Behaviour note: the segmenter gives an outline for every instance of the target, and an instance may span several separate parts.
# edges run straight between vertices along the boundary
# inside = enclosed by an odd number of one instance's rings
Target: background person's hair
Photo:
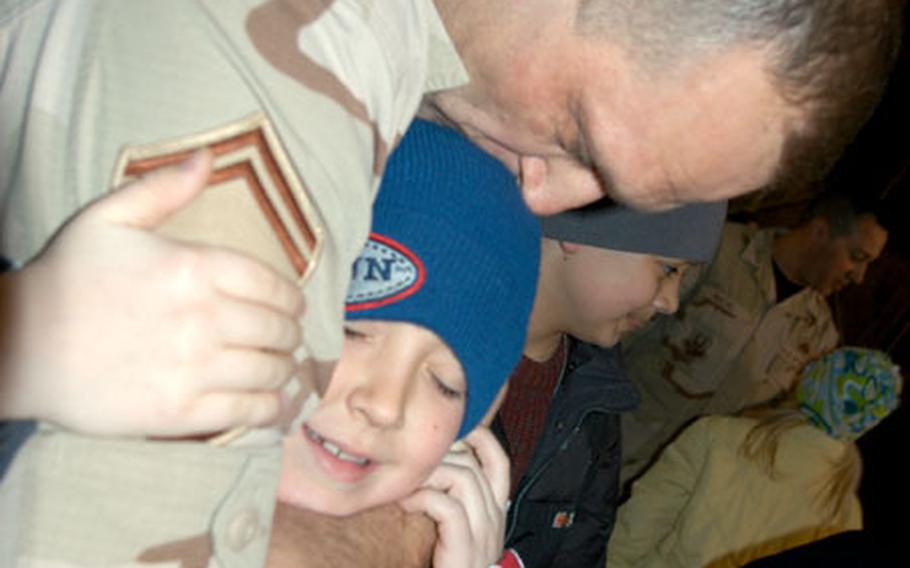
[[[682,61],[739,45],[766,48],[769,54],[768,69],[780,95],[791,105],[808,111],[806,125],[797,132],[791,132],[783,150],[774,188],[800,190],[824,176],[871,114],[880,97],[897,56],[902,28],[903,0],[580,0],[576,26],[580,33],[620,42],[644,69],[656,74],[665,73]]]
[[[800,224],[805,223],[815,218],[820,217],[826,220],[830,228],[832,238],[851,235],[855,232],[858,219],[864,216],[871,215],[877,223],[884,226],[878,202],[854,196],[849,196],[844,193],[836,191],[828,191],[816,197],[808,206],[802,214]]]
[[[797,427],[810,426],[845,445],[841,458],[831,464],[830,474],[822,480],[814,496],[816,509],[833,519],[844,513],[848,497],[856,492],[861,474],[861,460],[855,444],[856,439],[873,428],[898,407],[903,377],[888,355],[881,351],[861,347],[843,346],[820,356],[806,365],[801,372],[799,380],[791,391],[764,405],[746,411],[742,414],[759,420],[747,434],[740,449],[742,456],[755,462],[772,480],[777,477],[776,458],[781,439]]]
[[[810,421],[798,408],[798,404],[792,395],[784,399],[777,399],[773,402],[748,409],[742,415],[757,419],[758,423],[749,431],[739,450],[740,455],[756,464],[772,479],[778,479],[779,475],[776,466],[776,456],[781,439],[795,428],[802,426],[811,427]],[[823,480],[813,496],[813,503],[817,510],[828,518],[834,520],[847,513],[846,506],[850,496],[857,493],[862,474],[862,459],[855,442],[844,442],[845,448],[839,459],[831,464],[831,473]]]

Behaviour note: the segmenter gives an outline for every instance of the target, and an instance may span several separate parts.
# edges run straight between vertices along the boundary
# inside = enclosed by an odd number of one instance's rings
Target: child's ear
[[[580,244],[563,241],[559,241],[559,245],[561,250],[564,255],[571,255],[577,253],[581,246]]]

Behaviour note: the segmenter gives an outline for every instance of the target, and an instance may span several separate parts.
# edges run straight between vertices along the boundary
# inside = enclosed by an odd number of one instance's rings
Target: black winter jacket
[[[544,430],[509,510],[506,527],[506,547],[515,549],[527,568],[604,566],[606,544],[613,527],[618,496],[620,459],[620,412],[635,409],[640,397],[623,371],[620,349],[605,349],[577,341],[571,341],[568,361],[554,394]],[[498,418],[492,428],[508,453],[509,446]]]

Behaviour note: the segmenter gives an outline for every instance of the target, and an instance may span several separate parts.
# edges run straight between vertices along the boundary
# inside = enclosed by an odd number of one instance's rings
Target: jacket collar
[[[607,412],[623,412],[635,409],[640,401],[640,396],[636,388],[629,379],[624,367],[621,351],[618,347],[610,348],[603,348],[573,339],[568,365],[554,399],[554,406],[580,407],[589,410],[597,409]]]

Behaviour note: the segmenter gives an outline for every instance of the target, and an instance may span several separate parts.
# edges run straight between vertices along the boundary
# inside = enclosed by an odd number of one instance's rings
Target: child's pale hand
[[[257,261],[227,250],[181,243],[155,234],[153,229],[199,194],[212,170],[211,156],[200,152],[185,164],[160,170],[91,204],[62,228],[43,252],[22,270],[3,276],[2,299],[6,337],[0,339],[2,351],[0,417],[43,418],[86,433],[176,435],[215,431],[234,426],[262,424],[274,418],[281,404],[278,389],[297,371],[292,354],[302,338],[298,318],[304,309],[301,294],[294,284]]]
[[[409,512],[423,512],[436,521],[439,536],[433,556],[433,568],[485,568],[496,562],[502,554],[506,505],[509,494],[509,459],[489,429],[479,426],[464,439],[463,449],[451,451],[421,489],[401,502],[402,507]]]

